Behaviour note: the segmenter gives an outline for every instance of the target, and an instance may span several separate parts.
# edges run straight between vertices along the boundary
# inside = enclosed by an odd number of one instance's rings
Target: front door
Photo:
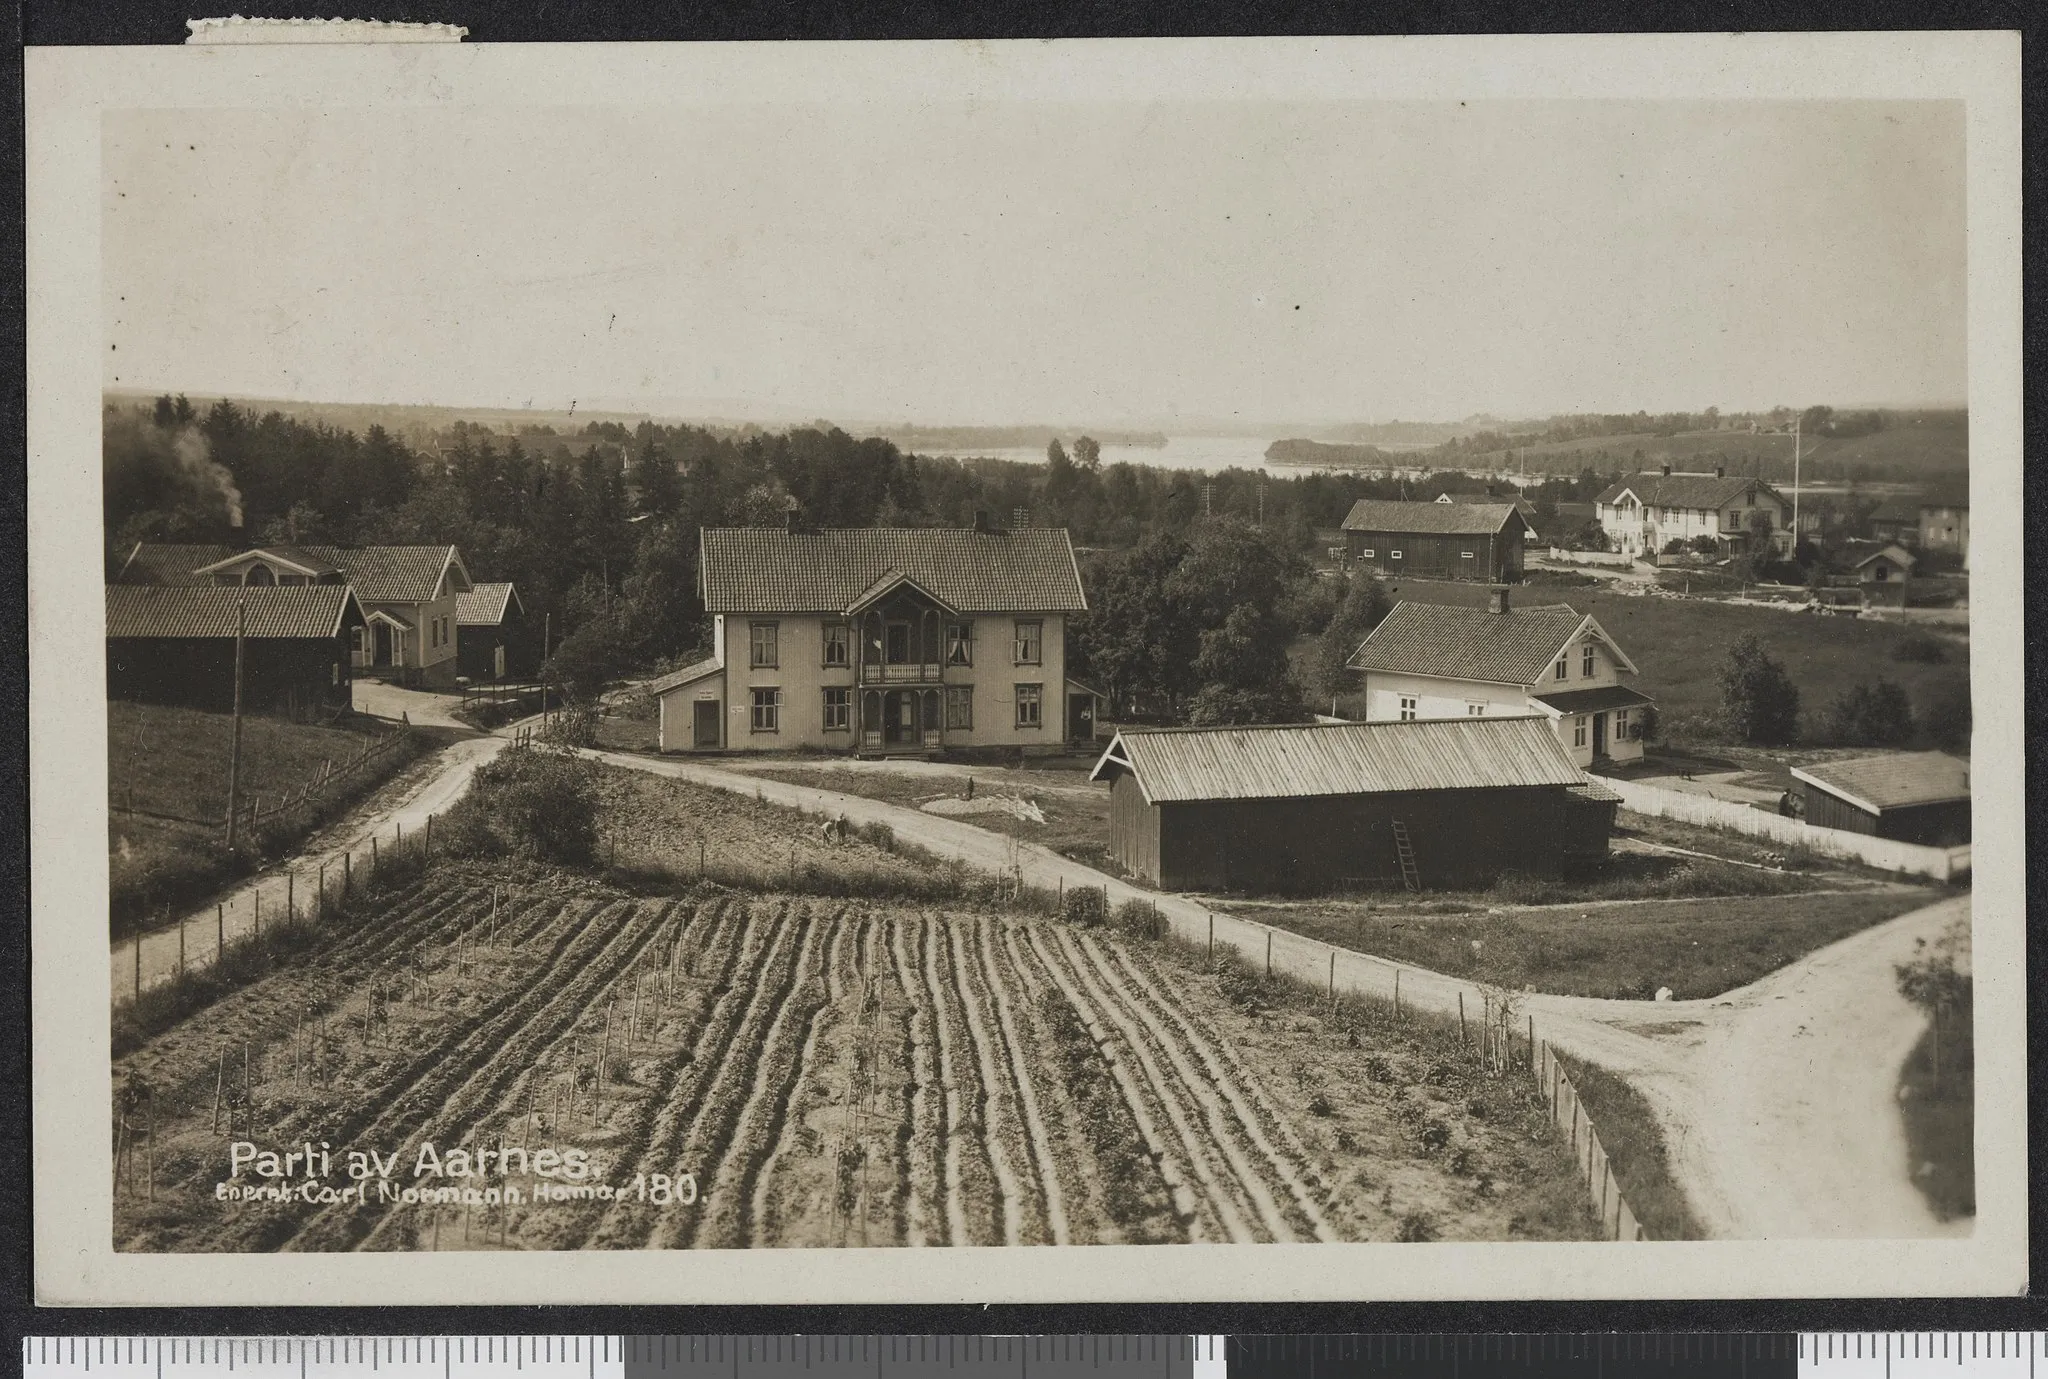
[[[494,647],[493,658],[493,667],[494,679],[502,681],[505,677],[505,647],[501,644]]]
[[[392,665],[392,630],[388,623],[374,623],[374,648],[373,664],[383,666]]]
[[[722,716],[722,703],[714,699],[694,700],[693,745],[698,749],[716,749],[720,746],[719,737]]]
[[[885,696],[885,738],[890,745],[914,745],[919,743],[917,694],[907,691],[894,691]]]
[[[1593,754],[1596,759],[1608,756],[1607,732],[1608,726],[1608,714],[1596,712],[1593,716]]]
[[[1086,694],[1069,695],[1068,723],[1072,740],[1079,742],[1091,742],[1094,738],[1094,696]]]

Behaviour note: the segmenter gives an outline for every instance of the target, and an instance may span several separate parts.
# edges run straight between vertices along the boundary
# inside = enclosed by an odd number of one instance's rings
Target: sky
[[[108,113],[101,132],[106,386],[315,401],[638,410],[885,424],[1093,423],[1155,426],[1524,417],[1563,412],[1963,402],[1966,391],[1963,107],[1957,102],[979,102],[644,108],[189,110]]]

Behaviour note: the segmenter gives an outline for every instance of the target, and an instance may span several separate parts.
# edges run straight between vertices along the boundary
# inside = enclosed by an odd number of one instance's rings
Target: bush
[[[1904,690],[1892,681],[1881,679],[1871,683],[1858,684],[1843,692],[1833,703],[1828,714],[1828,733],[1831,739],[1845,745],[1868,746],[1901,746],[1911,741],[1915,728],[1910,702]]]
[[[562,865],[587,865],[595,859],[597,848],[595,767],[578,757],[550,750],[513,746],[476,772],[471,790],[445,817],[450,850],[481,856],[515,856]]]
[[[1641,740],[1647,743],[1657,740],[1661,721],[1658,708],[1653,703],[1641,707],[1634,715],[1635,725],[1638,729]]]
[[[1966,753],[1970,750],[1972,730],[1972,706],[1968,685],[1947,687],[1937,692],[1927,705],[1921,719],[1930,742],[1936,747],[1953,752]]]
[[[1896,661],[1912,664],[1943,664],[1947,659],[1947,651],[1941,639],[1929,633],[1916,632],[1903,637],[1894,646],[1890,655]]]
[[[597,712],[593,706],[577,705],[552,711],[546,721],[542,735],[544,741],[564,747],[588,747],[596,745]]]
[[[1717,556],[1719,552],[1719,542],[1715,537],[1704,534],[1694,537],[1690,544],[1690,549],[1703,556]]]
[[[863,841],[886,852],[894,852],[896,848],[896,841],[892,826],[884,822],[876,821],[852,826],[854,835]]]
[[[1685,553],[1689,547],[1683,538],[1673,537],[1666,542],[1661,551],[1665,555],[1677,555]]]
[[[1799,713],[1799,693],[1780,663],[1768,656],[1760,639],[1754,633],[1742,636],[1731,649],[1720,673],[1725,727],[1740,742],[1763,745],[1779,745],[1795,740]]]
[[[1072,887],[1063,892],[1060,903],[1060,918],[1078,927],[1093,928],[1103,925],[1108,915],[1107,888],[1097,887]]]
[[[1110,923],[1117,930],[1131,937],[1154,940],[1164,937],[1168,927],[1156,905],[1151,902],[1133,899],[1120,904],[1110,917]]]
[[[1404,1216],[1399,1225],[1396,1238],[1400,1243],[1420,1243],[1436,1240],[1439,1236],[1433,1219],[1427,1212],[1411,1211]]]

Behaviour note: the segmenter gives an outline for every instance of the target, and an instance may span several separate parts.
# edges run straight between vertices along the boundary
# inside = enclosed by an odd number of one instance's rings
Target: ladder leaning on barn
[[[1395,818],[1392,822],[1392,830],[1404,885],[1411,892],[1419,891],[1419,876],[1412,842],[1404,822]]]

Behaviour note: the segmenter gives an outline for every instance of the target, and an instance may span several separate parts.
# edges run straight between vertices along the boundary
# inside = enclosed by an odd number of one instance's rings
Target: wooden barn
[[[364,626],[364,615],[349,585],[218,587],[157,587],[119,584],[107,586],[107,691],[110,698],[173,704],[223,712],[233,709],[238,606],[246,604],[242,701],[246,711],[277,713],[303,718],[349,708],[351,692],[350,644],[355,630]]]
[[[1506,583],[1520,582],[1523,572],[1525,540],[1534,530],[1516,503],[1408,502],[1359,499],[1342,523],[1349,562],[1387,576]]]
[[[1971,810],[1968,761],[1939,752],[1893,754],[1813,764],[1791,770],[1803,793],[1803,818],[1807,823],[1928,846],[1957,846],[1971,839]]]
[[[1618,798],[1576,768],[1545,719],[1529,717],[1121,731],[1100,758],[1090,778],[1112,782],[1111,853],[1122,868],[1149,883],[1174,890],[1313,891],[1343,885],[1458,887],[1486,885],[1507,871],[1554,875],[1604,860]]]
[[[476,583],[456,597],[456,624],[458,673],[475,685],[528,677],[537,670],[538,652],[514,585],[508,582]]]

